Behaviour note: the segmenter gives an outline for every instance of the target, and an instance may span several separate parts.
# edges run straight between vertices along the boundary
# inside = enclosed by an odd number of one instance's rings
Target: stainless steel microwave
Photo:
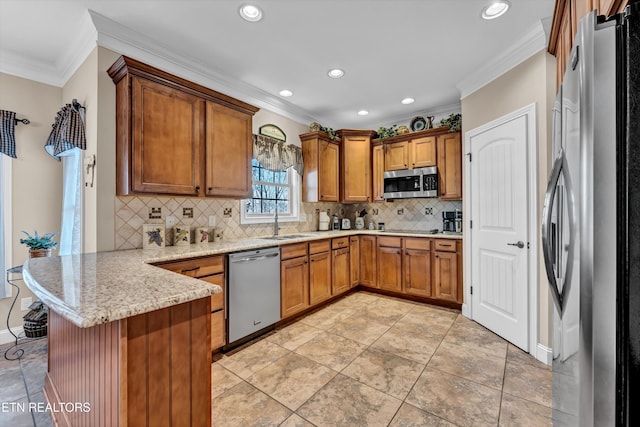
[[[400,170],[384,172],[384,199],[413,198],[421,198],[438,197],[438,180],[437,169],[435,166],[408,170]]]

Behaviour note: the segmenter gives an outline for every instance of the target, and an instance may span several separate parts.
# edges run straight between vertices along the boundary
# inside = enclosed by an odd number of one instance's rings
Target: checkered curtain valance
[[[292,166],[301,177],[303,173],[303,160],[301,148],[267,136],[253,134],[253,157],[258,160],[263,167],[269,170],[280,172]]]

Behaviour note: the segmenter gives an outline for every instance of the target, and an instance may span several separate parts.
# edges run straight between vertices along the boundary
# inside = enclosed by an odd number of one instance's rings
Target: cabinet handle
[[[405,251],[405,255],[409,256],[407,255],[409,255],[408,251]]]
[[[195,187],[196,192],[199,192],[201,187],[198,185]]]
[[[407,167],[407,164],[405,162],[404,167]]]
[[[401,254],[401,251],[399,250],[398,249],[397,254]]]
[[[212,191],[214,189],[212,187],[208,187],[208,191]]]
[[[200,267],[194,267],[196,268],[185,269],[181,270],[181,273],[184,274],[190,272],[196,271],[199,270]]]
[[[439,246],[446,247],[450,247],[453,245],[449,244],[444,244],[440,243]]]

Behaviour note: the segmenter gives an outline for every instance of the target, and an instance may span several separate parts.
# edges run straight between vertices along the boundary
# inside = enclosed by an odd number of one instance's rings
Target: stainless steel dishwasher
[[[278,247],[271,247],[262,249],[233,253],[228,256],[229,268],[228,297],[228,343],[232,343],[276,323],[280,318],[280,252]]]

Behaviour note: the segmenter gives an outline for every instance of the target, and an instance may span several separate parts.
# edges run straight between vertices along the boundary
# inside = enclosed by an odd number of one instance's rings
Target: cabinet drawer
[[[219,255],[215,256],[198,258],[183,261],[179,261],[162,264],[158,264],[159,267],[166,269],[185,275],[198,278],[224,272],[224,255]]]
[[[345,237],[336,238],[332,239],[332,249],[337,249],[344,248],[349,246],[349,237],[345,236]]]
[[[211,296],[211,311],[215,311],[224,308],[224,304],[225,298],[224,299],[225,283],[225,278],[224,274],[217,274],[215,275],[207,276],[200,279],[210,283],[218,285],[223,289],[222,293],[215,294]]]
[[[430,241],[429,239],[419,238],[408,238],[406,239],[405,240],[405,248],[407,249],[426,250],[430,250]]]
[[[389,247],[395,247],[400,248],[401,246],[401,240],[403,240],[399,237],[389,237],[385,236],[383,237],[378,237],[378,246]]]
[[[225,326],[224,311],[220,310],[211,314],[211,346],[212,350],[216,350],[226,344],[225,330]]]
[[[313,254],[330,251],[329,250],[331,249],[331,244],[330,240],[322,240],[320,241],[315,241],[309,242],[309,254]]]
[[[456,241],[452,239],[439,239],[435,240],[434,248],[436,251],[455,252],[456,252]]]
[[[296,244],[286,245],[281,247],[281,260],[285,260],[287,259],[294,258],[307,255],[307,243],[298,243]]]

